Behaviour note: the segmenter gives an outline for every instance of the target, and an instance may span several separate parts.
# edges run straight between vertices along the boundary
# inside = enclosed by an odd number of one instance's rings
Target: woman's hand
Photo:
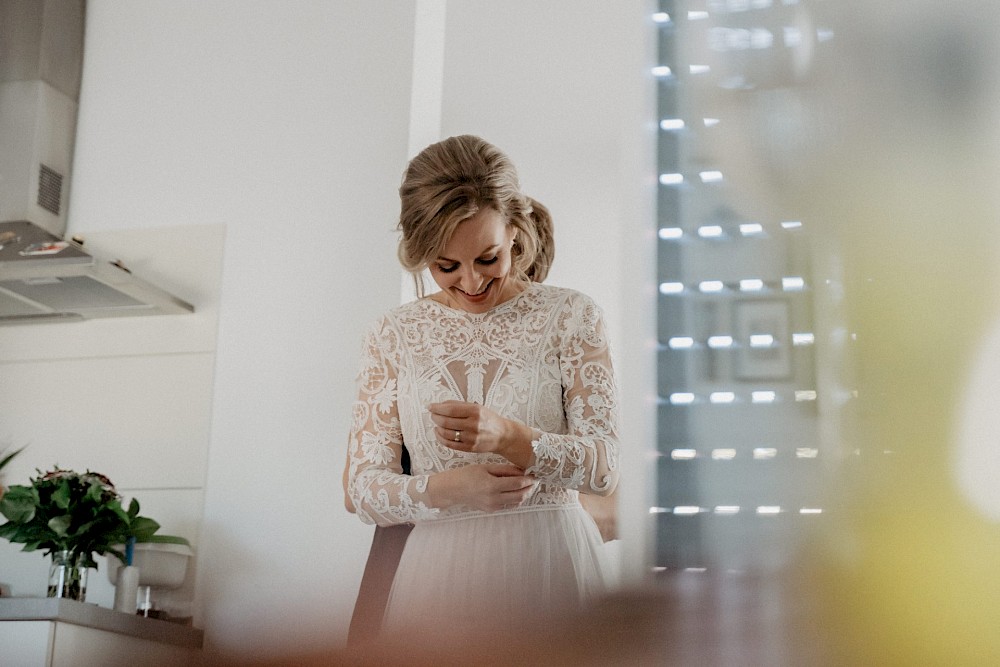
[[[502,417],[495,412],[479,404],[459,401],[447,401],[428,405],[434,425],[438,444],[460,451],[482,453],[498,453],[523,469],[532,464],[533,455],[531,444],[534,434],[532,429],[518,422]]]
[[[581,493],[579,495],[579,500],[584,509],[591,515],[597,525],[603,540],[607,542],[618,538],[617,525],[617,502],[616,491],[608,496],[599,496]]]
[[[342,476],[342,484],[344,496],[345,507],[347,511],[353,514],[356,513],[356,509],[352,500],[348,492],[349,471],[350,459],[348,453],[348,459],[345,465]]]
[[[443,507],[462,505],[489,512],[519,507],[528,496],[537,482],[534,478],[524,475],[524,471],[516,466],[507,464],[479,464],[443,471],[432,475],[428,483],[427,491],[434,506]]]

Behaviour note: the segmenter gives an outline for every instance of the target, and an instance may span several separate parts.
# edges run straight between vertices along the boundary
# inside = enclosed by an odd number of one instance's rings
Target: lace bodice
[[[601,310],[589,297],[572,290],[532,283],[524,292],[483,314],[470,314],[425,298],[393,309],[370,329],[364,342],[358,380],[358,398],[353,408],[349,461],[349,492],[362,521],[384,525],[479,513],[466,507],[432,508],[426,494],[428,478],[436,472],[477,463],[507,463],[500,455],[462,452],[439,445],[435,438],[427,404],[449,400],[476,402],[542,433],[532,444],[535,461],[527,472],[540,481],[521,508],[573,502],[577,490],[605,493],[616,484],[618,464],[618,397]],[[411,457],[411,475],[403,475],[399,460],[404,441]]]

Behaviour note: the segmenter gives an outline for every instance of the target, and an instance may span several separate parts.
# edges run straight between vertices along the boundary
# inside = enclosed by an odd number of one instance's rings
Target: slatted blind
[[[656,520],[656,568],[761,570],[786,564],[817,522],[824,520],[823,469],[829,452],[821,433],[814,315],[816,295],[809,222],[790,211],[761,211],[746,188],[731,185],[733,170],[753,170],[766,162],[766,156],[728,153],[724,140],[740,120],[733,97],[760,90],[773,95],[798,84],[808,59],[834,35],[816,24],[795,0],[714,0],[691,2],[663,0],[652,17],[659,29],[659,64],[654,70],[660,119],[658,146],[659,189],[658,194],[658,442]]]

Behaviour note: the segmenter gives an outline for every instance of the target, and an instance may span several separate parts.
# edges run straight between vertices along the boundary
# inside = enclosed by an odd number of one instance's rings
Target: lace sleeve
[[[618,479],[619,440],[618,436],[619,410],[617,389],[604,322],[600,309],[594,302],[581,295],[580,301],[572,300],[560,318],[560,365],[563,389],[563,403],[568,429],[568,434],[544,433],[531,443],[536,460],[527,471],[544,481],[595,495],[608,495],[615,489]]]
[[[384,320],[369,331],[362,348],[361,365],[357,379],[358,397],[353,406],[351,431],[349,441],[349,469],[348,492],[362,521],[382,525],[409,523],[435,517],[440,511],[429,506],[425,500],[429,475],[407,475],[402,473],[402,434],[397,406],[397,372],[391,360],[398,357],[399,341],[392,328]]]

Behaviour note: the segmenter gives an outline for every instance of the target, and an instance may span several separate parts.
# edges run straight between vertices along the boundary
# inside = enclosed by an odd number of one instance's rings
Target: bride
[[[416,276],[419,299],[386,312],[370,329],[364,342],[348,452],[348,493],[360,519],[380,525],[413,524],[394,579],[382,629],[395,637],[433,638],[516,632],[555,613],[577,610],[604,591],[607,570],[600,531],[577,499],[579,493],[608,496],[618,483],[618,398],[605,327],[599,306],[578,291],[532,283],[529,274],[539,245],[533,216],[544,209],[520,192],[514,166],[500,150],[479,138],[465,134],[429,146],[410,162],[402,182],[399,259]],[[440,290],[425,297],[419,274],[427,269]],[[403,474],[401,459],[404,441],[410,457],[411,474]]]

